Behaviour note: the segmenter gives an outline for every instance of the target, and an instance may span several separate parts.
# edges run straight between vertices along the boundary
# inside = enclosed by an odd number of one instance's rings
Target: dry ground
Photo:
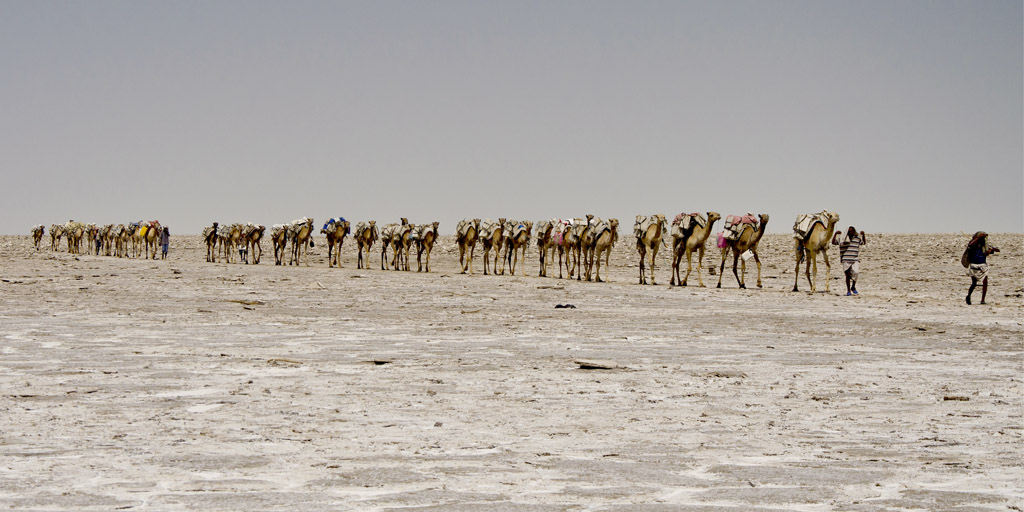
[[[460,276],[451,237],[441,240],[430,275],[379,270],[378,250],[371,270],[355,270],[354,244],[346,243],[343,269],[328,269],[320,237],[308,267],[275,267],[269,242],[261,265],[207,264],[198,237],[174,237],[169,261],[147,261],[33,251],[27,237],[0,237],[0,507],[22,510],[295,510],[894,510],[1022,510],[1022,347],[1024,343],[1024,234],[991,236],[1004,252],[993,257],[989,306],[963,304],[968,281],[958,263],[966,235],[868,235],[858,297],[838,296],[843,281],[833,280],[831,293],[793,293],[792,243],[787,235],[768,235],[762,243],[766,287],[740,290],[730,274],[719,290],[707,269],[720,253],[709,244],[704,276],[707,287],[670,288],[664,250],[653,286],[637,286],[636,253],[628,233],[615,248],[609,284],[538,278],[535,252],[530,250],[526,276]],[[608,361],[619,367],[609,370],[580,370],[577,359]]]

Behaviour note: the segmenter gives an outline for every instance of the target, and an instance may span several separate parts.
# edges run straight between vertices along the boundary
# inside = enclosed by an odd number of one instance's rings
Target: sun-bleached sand
[[[354,243],[345,242],[342,269],[328,269],[323,238],[317,238],[308,267],[275,267],[268,239],[261,265],[206,263],[199,236],[174,236],[168,261],[122,259],[33,250],[28,236],[0,236],[0,507],[20,510],[589,510],[712,511],[1023,510],[1021,350],[1024,344],[1024,234],[993,234],[989,241],[1004,251],[992,257],[988,305],[967,306],[963,300],[969,281],[958,263],[967,235],[869,234],[857,297],[846,297],[834,248],[831,293],[793,293],[794,263],[789,235],[766,235],[761,245],[765,288],[755,289],[756,269],[747,269],[748,290],[740,290],[730,272],[716,290],[719,250],[708,243],[702,287],[669,288],[668,250],[660,252],[655,286],[638,286],[635,242],[625,230],[613,253],[608,284],[537,276],[536,249],[529,249],[525,275],[483,276],[460,275],[452,236],[441,238],[428,273],[381,271],[377,246],[369,270],[356,270]],[[603,362],[612,370],[580,369],[580,360]]]

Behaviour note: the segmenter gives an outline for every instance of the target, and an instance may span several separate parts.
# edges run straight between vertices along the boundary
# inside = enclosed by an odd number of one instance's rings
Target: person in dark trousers
[[[831,242],[834,245],[839,245],[840,251],[840,259],[846,278],[847,296],[857,295],[856,282],[859,275],[859,258],[860,246],[866,244],[866,234],[862,231],[858,232],[853,226],[850,226],[843,242],[839,242],[840,231],[836,231]]]
[[[965,300],[968,305],[972,304],[972,294],[980,280],[982,284],[982,295],[980,304],[986,304],[985,300],[987,292],[988,278],[988,273],[987,256],[991,254],[999,252],[998,248],[988,246],[987,240],[988,234],[981,231],[975,233],[968,245],[966,250],[967,268],[967,274],[971,279],[971,283]]]
[[[166,259],[168,251],[169,245],[169,236],[170,238],[169,228],[164,227],[162,231],[160,236],[160,240],[162,251],[161,259]]]

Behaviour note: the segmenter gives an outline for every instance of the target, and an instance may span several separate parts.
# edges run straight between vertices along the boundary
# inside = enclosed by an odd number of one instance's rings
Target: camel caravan
[[[539,277],[547,277],[552,264],[557,265],[559,278],[604,282],[601,276],[602,257],[607,274],[611,252],[619,237],[619,221],[588,215],[574,218],[552,218],[534,222],[509,219],[463,219],[456,224],[455,237],[461,274],[472,274],[477,245],[482,245],[483,275],[525,274],[528,247],[536,241]],[[756,286],[762,288],[762,267],[758,247],[769,222],[769,214],[722,215],[713,211],[676,214],[670,223],[663,213],[636,216],[633,229],[638,258],[638,284],[656,284],[656,257],[662,247],[671,251],[670,286],[686,287],[695,270],[698,287],[705,287],[702,274],[703,260],[709,238],[720,250],[717,287],[721,287],[731,255],[732,273],[740,289],[746,289],[747,264],[752,260],[757,269]],[[440,236],[439,222],[411,223],[406,217],[379,228],[375,219],[354,224],[340,216],[324,223],[319,233],[326,238],[328,268],[341,267],[344,242],[350,236],[356,240],[356,269],[369,269],[371,250],[379,243],[382,270],[411,271],[411,258],[415,254],[417,272],[430,272],[431,253]],[[60,251],[62,239],[69,253],[155,259],[163,227],[156,221],[100,226],[73,221],[50,225],[51,251]],[[823,209],[820,213],[800,214],[793,225],[796,271],[793,291],[799,291],[800,265],[805,264],[804,273],[812,293],[818,290],[817,254],[825,265],[825,292],[830,291],[830,263],[827,250],[840,215]],[[201,231],[208,262],[260,264],[265,226],[251,222],[223,225],[215,222]],[[272,225],[270,236],[276,265],[309,265],[309,248],[314,246],[314,219],[304,216],[289,223]],[[39,251],[46,229],[42,224],[30,229],[33,247]],[[716,237],[711,236],[720,220],[723,225]],[[714,265],[708,269],[714,275]]]
[[[101,255],[122,258],[137,258],[156,259],[160,254],[161,234],[167,229],[157,221],[137,221],[124,224],[108,224],[102,226],[70,220],[63,224],[50,224],[51,251],[56,252],[61,250],[61,242],[63,238],[68,254],[83,255]],[[45,231],[44,225],[36,225],[31,230],[34,248],[38,251]]]

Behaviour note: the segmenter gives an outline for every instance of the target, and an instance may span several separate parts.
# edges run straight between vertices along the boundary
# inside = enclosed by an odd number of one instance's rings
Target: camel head
[[[343,232],[348,236],[351,232],[350,225],[350,221],[344,221],[342,222]]]
[[[712,211],[708,211],[707,214],[707,219],[710,225],[717,221],[721,219],[721,215],[717,212]]]
[[[472,222],[474,226],[475,229],[479,230],[481,219],[479,218],[475,218]]]
[[[408,219],[404,217],[403,217],[399,220],[401,220],[401,225],[405,225],[409,224]]]
[[[438,232],[439,225],[439,221],[434,221],[432,224],[432,228],[435,234],[435,236]]]
[[[764,213],[759,215],[760,222],[762,226],[763,226],[768,223],[769,219],[769,215],[766,213]]]
[[[823,210],[823,212],[826,216],[831,224],[835,224],[838,223],[839,219],[840,218],[838,213],[829,211],[827,210]]]

